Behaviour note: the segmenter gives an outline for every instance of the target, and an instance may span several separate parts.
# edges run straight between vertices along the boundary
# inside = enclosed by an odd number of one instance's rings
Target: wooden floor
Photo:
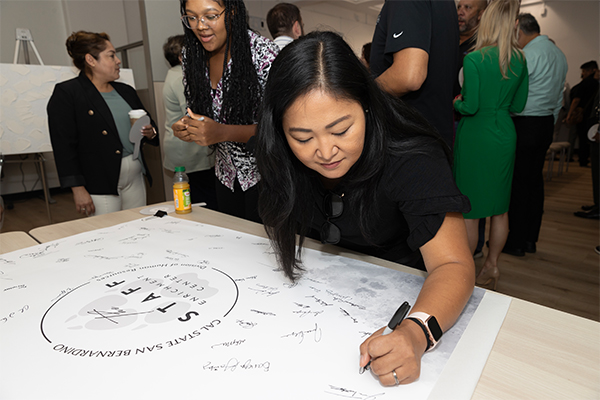
[[[592,204],[591,172],[590,168],[581,167],[576,163],[570,163],[568,172],[559,177],[555,175],[551,181],[546,183],[546,198],[544,218],[536,253],[518,257],[502,254],[500,262],[501,277],[497,288],[498,292],[598,321],[600,321],[600,293],[599,289],[600,257],[594,249],[599,243],[599,221],[582,219],[574,216],[572,212],[580,210],[581,205]],[[49,225],[43,196],[5,196],[5,200],[13,201],[14,208],[6,211],[3,232],[14,231],[28,231],[36,227]],[[52,190],[52,196],[55,201],[51,206],[53,222],[62,222],[82,217],[75,212],[72,196],[68,191]],[[477,268],[481,267],[483,259],[476,259]]]

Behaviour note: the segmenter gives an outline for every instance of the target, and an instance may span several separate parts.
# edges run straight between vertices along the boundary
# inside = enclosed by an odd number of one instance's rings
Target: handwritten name
[[[314,342],[318,342],[320,341],[322,337],[322,333],[321,328],[319,328],[317,323],[315,323],[315,325],[314,329],[307,330],[303,331],[294,332],[281,336],[281,338],[286,338],[291,337],[296,338],[300,338],[299,344],[301,344],[304,340],[306,335],[312,335]]]
[[[268,297],[278,294],[280,292],[277,288],[264,285],[260,284],[256,284],[257,288],[250,288],[248,289],[254,291],[258,294],[262,294]]]
[[[10,290],[17,289],[25,289],[28,287],[24,284],[19,284],[21,285],[11,286],[13,287],[8,287],[4,289],[5,292]]]
[[[21,255],[20,258],[38,258],[44,256],[59,245],[58,243],[53,243],[55,244],[48,245],[34,252]]]
[[[53,302],[64,295],[72,291],[72,289],[71,288],[68,288],[61,290],[60,294],[51,300],[50,302]]]
[[[352,389],[348,389],[346,388],[329,385],[329,389],[324,391],[325,393],[341,397],[356,399],[363,400],[374,400],[382,396],[386,393],[380,393],[372,395],[365,394]]]
[[[350,318],[354,323],[358,323],[358,320],[350,315],[347,311],[342,308],[340,308],[341,311],[343,315],[344,315]]]
[[[322,282],[313,278],[307,277],[303,278],[308,281],[314,282],[320,284],[324,284],[324,282]]]
[[[29,310],[29,306],[27,305],[22,306],[24,307],[19,308],[14,311],[10,312],[7,316],[0,318],[0,323],[6,323],[11,320],[24,313],[28,310]]]
[[[317,296],[312,295],[310,296],[305,296],[306,298],[310,298],[314,299],[315,302],[320,305],[325,306],[333,306],[333,304],[330,304],[321,299],[316,297]]]
[[[324,312],[323,311],[323,310],[316,311],[304,310],[295,310],[297,311],[292,311],[293,314],[297,314],[301,318],[306,316],[309,315],[317,316]]]
[[[241,320],[237,320],[236,323],[241,327],[245,329],[250,329],[257,325],[258,324],[253,322]]]
[[[248,277],[244,278],[240,278],[234,280],[237,282],[243,282],[247,280],[254,280],[258,277],[255,275],[253,276]]]
[[[145,239],[149,237],[151,235],[149,234],[137,234],[120,240],[119,241],[124,244],[132,244]]]
[[[242,339],[240,340],[234,339],[234,340],[226,342],[216,344],[211,346],[211,348],[220,347],[220,346],[225,347],[236,347],[241,345],[246,342],[246,339]]]
[[[276,314],[271,312],[259,311],[260,310],[251,309],[250,311],[263,315],[272,316],[276,316]]]
[[[79,242],[75,244],[75,246],[88,244],[91,243],[102,241],[105,239],[103,238],[99,237],[101,238],[96,238],[85,241]]]
[[[206,370],[216,372],[234,372],[239,369],[242,370],[261,370],[264,372],[269,372],[270,368],[270,361],[258,362],[254,362],[250,359],[243,362],[241,362],[236,358],[230,358],[226,363],[222,364],[215,364],[210,361],[203,366],[203,369]]]
[[[327,290],[327,293],[333,297],[333,301],[337,301],[340,302],[345,303],[353,307],[355,307],[359,309],[364,310],[365,308],[364,306],[357,304],[350,300],[353,299],[349,296],[339,294],[334,292],[330,290]]]
[[[185,258],[190,256],[182,253],[176,252],[172,250],[166,250],[166,252],[174,256],[180,257],[184,257]]]
[[[145,253],[138,253],[127,256],[113,256],[113,257],[98,255],[85,255],[83,256],[87,258],[102,259],[108,260],[123,259],[135,258],[139,259],[143,257]]]

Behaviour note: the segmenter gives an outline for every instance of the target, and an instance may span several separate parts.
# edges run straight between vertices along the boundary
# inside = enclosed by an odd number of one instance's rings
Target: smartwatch
[[[427,345],[426,352],[431,350],[436,347],[440,340],[443,334],[443,332],[436,318],[435,317],[423,312],[415,312],[408,315],[407,319],[411,320],[421,327],[426,337],[427,341]]]

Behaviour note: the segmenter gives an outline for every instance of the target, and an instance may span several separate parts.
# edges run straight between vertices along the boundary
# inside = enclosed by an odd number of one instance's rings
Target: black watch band
[[[426,352],[436,347],[440,340],[443,333],[435,317],[425,313],[421,312],[416,312],[411,314],[406,318],[411,320],[417,324],[423,331],[425,335],[427,342]]]
[[[426,353],[431,347],[432,349],[433,344],[427,329],[423,323],[422,322],[422,321],[416,318],[406,318],[414,322],[421,328],[425,335],[427,342],[427,346],[425,350]]]

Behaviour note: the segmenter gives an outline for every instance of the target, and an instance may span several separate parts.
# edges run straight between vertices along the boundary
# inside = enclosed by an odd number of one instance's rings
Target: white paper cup
[[[147,114],[145,110],[141,109],[137,109],[133,110],[130,110],[128,114],[130,114],[129,115],[131,126],[133,126],[136,121],[140,118]]]

